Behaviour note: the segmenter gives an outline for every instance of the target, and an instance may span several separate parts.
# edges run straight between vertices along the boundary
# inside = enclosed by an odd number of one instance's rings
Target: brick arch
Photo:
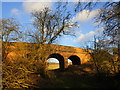
[[[72,65],[80,65],[81,63],[81,62],[80,58],[76,55],[72,55],[67,59],[70,59],[72,61]]]
[[[64,69],[65,65],[65,61],[63,56],[61,54],[57,53],[53,53],[49,55],[47,59],[52,58],[56,58],[59,62],[59,66],[60,68],[58,69]]]

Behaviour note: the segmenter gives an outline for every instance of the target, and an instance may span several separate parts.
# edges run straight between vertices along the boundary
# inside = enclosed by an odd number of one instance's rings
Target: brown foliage
[[[47,65],[48,65],[44,56],[45,53],[46,55],[45,49],[47,47],[41,48],[41,47],[38,49],[36,46],[30,45],[28,43],[28,45],[24,43],[15,43],[11,45],[16,48],[12,48],[12,51],[10,51],[14,53],[11,54],[15,54],[15,52],[19,53],[13,58],[3,58],[3,87],[6,88],[28,88],[32,86],[32,87],[36,87],[33,83],[32,81],[31,83],[31,77],[30,79],[31,74],[40,74],[41,77],[46,77],[48,75],[49,78],[49,73],[47,73],[46,69],[47,71]],[[41,52],[38,53],[39,50],[40,49],[42,49]],[[3,48],[3,51],[6,52],[8,51],[4,51],[4,49]],[[8,56],[10,52],[8,54],[7,52],[7,56]]]

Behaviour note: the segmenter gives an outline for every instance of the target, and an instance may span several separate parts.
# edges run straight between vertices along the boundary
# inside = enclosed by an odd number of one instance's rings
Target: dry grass
[[[60,68],[59,67],[59,63],[49,63],[48,70],[52,70]],[[72,65],[72,63],[68,63],[68,65]]]
[[[49,63],[48,70],[58,69],[59,67],[59,63]]]

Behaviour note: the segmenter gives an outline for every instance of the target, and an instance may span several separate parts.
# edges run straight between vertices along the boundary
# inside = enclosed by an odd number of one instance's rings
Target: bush
[[[109,73],[115,73],[116,71],[117,64],[114,59],[114,56],[110,54],[106,51],[101,49],[102,50],[95,50],[91,53],[92,59],[91,60],[93,63],[96,69],[96,71],[100,73],[100,72]]]
[[[31,77],[30,79],[31,74],[40,74],[41,77],[48,77],[50,78],[52,74],[51,74],[46,71],[47,69],[48,64],[47,63],[44,57],[40,58],[41,56],[40,51],[38,54],[38,49],[32,45],[34,47],[28,47],[27,44],[23,43],[17,43],[17,46],[15,43],[14,46],[15,48],[11,51],[13,52],[12,54],[16,53],[17,55],[16,57],[14,54],[12,58],[6,57],[8,58],[3,58],[3,82],[2,80],[3,84],[3,88],[23,88],[36,87],[33,84],[33,82],[31,82]],[[6,55],[9,56],[10,56],[10,54]],[[43,50],[42,52],[44,52]]]

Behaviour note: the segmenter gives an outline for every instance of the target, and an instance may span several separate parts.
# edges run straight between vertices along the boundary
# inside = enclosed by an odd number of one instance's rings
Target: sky
[[[77,21],[79,25],[79,27],[77,27],[72,30],[76,35],[75,37],[73,36],[63,36],[57,39],[56,43],[54,44],[57,44],[66,46],[81,47],[82,49],[84,42],[91,41],[92,41],[94,35],[98,34],[100,30],[102,31],[102,29],[101,29],[96,28],[96,24],[95,24],[93,19],[99,12],[99,8],[95,7],[92,11],[86,10],[81,11],[77,13],[77,14],[73,16],[72,21]],[[12,17],[16,19],[19,23],[23,25],[23,27],[25,27],[29,25],[31,22],[32,24],[32,18],[30,12],[33,10],[41,10],[46,7],[46,6],[52,8],[50,9],[54,9],[55,6],[54,5],[55,2],[29,2],[32,0],[27,0],[27,2],[2,2],[2,17],[5,18],[10,18]],[[68,7],[69,10],[73,9],[76,2],[71,2],[69,6]],[[74,12],[70,12],[73,13],[74,15]],[[89,16],[88,14],[89,12]],[[23,31],[25,31],[24,29]]]
[[[101,28],[97,28],[96,25],[99,23],[94,23],[94,17],[99,14],[99,9],[100,5],[101,5],[105,2],[98,4],[99,5],[95,7],[92,11],[86,10],[86,9],[76,13],[76,15],[74,12],[71,13],[75,14],[71,19],[73,22],[77,21],[79,25],[79,27],[73,29],[73,31],[76,35],[75,37],[73,36],[63,36],[57,39],[57,42],[55,44],[67,46],[69,46],[83,48],[85,47],[85,43],[90,41],[94,41],[93,40],[94,35],[96,35],[100,34],[103,30],[102,26]],[[30,0],[23,0],[27,2],[13,2],[15,1],[9,2],[2,2],[2,18],[12,18],[10,17],[16,18],[16,19],[19,23],[23,25],[23,27],[26,27],[33,22],[33,20],[30,13],[33,10],[41,10],[45,8],[46,6],[49,7],[51,8],[49,9],[54,9],[55,5],[53,1],[51,0],[48,1],[50,2],[33,2]],[[68,9],[72,11],[74,9],[74,5],[78,2],[75,2],[78,0],[74,0],[74,2],[71,2],[69,6],[68,5]],[[24,32],[25,31],[24,28],[20,29]]]

